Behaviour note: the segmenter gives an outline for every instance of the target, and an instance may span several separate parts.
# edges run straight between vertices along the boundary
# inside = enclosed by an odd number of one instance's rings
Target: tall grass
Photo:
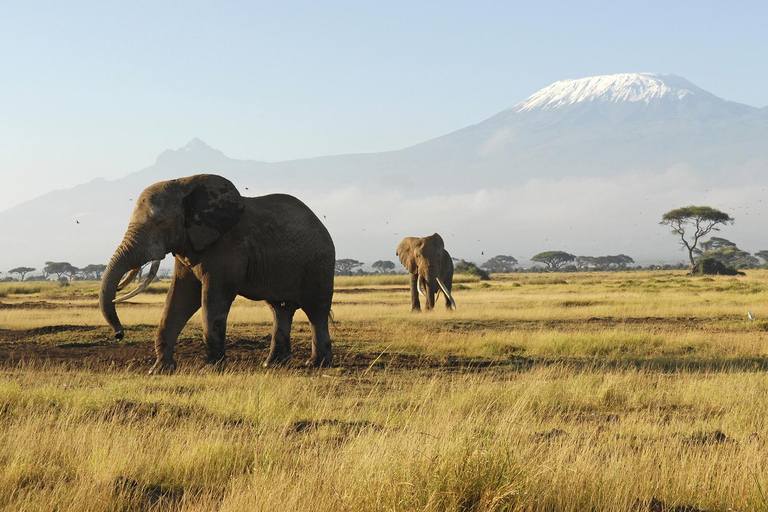
[[[709,510],[725,509],[754,510],[762,505],[756,482],[768,482],[764,444],[768,384],[750,372],[660,374],[636,371],[583,371],[564,366],[537,367],[521,375],[384,372],[362,375],[304,372],[227,373],[220,375],[179,374],[157,380],[120,373],[63,372],[52,369],[4,371],[0,393],[3,410],[0,477],[0,501],[10,508],[81,510],[139,509],[161,504],[170,509],[201,510],[629,510],[637,502],[659,501]]]
[[[247,372],[235,369],[216,374],[183,367],[174,375],[153,378],[127,370],[93,367],[74,370],[31,363],[0,370],[0,503],[5,510],[509,510],[767,510],[768,468],[765,463],[768,434],[768,344],[768,272],[758,271],[741,278],[698,278],[670,272],[495,276],[491,283],[467,281],[455,293],[459,310],[411,314],[405,282],[337,280],[333,337],[338,360],[361,354],[371,365],[342,365],[324,370],[271,369]],[[0,312],[2,328],[24,329],[57,323],[101,325],[95,303],[73,283],[67,295],[44,288],[36,297],[8,295]],[[271,314],[265,305],[238,298],[230,314],[231,332],[269,334]],[[118,309],[131,337],[139,323],[155,325],[162,312],[162,294],[141,295]],[[305,316],[296,314],[295,344],[309,343]],[[198,315],[188,329],[199,333]],[[42,335],[35,342],[55,342]]]

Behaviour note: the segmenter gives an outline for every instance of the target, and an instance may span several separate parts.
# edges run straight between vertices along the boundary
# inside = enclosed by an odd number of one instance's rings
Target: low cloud
[[[524,262],[536,253],[547,250],[563,250],[579,255],[628,254],[638,262],[683,261],[685,256],[667,227],[659,225],[663,213],[677,207],[693,204],[709,205],[730,213],[736,220],[735,225],[724,227],[719,235],[732,240],[744,249],[753,251],[768,248],[768,236],[761,231],[763,217],[768,221],[768,199],[764,204],[760,185],[722,188],[710,188],[696,179],[689,169],[681,166],[661,172],[627,173],[611,178],[570,178],[558,180],[532,179],[519,187],[503,189],[485,189],[459,194],[412,198],[399,193],[366,193],[353,185],[307,202],[323,218],[336,242],[338,257],[354,258],[369,263],[378,259],[394,259],[394,249],[404,236],[423,236],[439,231],[452,255],[480,263],[497,254],[510,254]]]

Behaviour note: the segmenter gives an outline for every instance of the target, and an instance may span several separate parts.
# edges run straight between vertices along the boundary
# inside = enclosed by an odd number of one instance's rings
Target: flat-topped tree
[[[15,273],[20,275],[20,281],[24,281],[24,278],[27,273],[37,270],[35,268],[29,267],[18,267],[8,271],[9,274],[13,274]]]
[[[386,274],[394,270],[396,266],[394,262],[387,260],[378,260],[372,264],[371,267],[378,272]]]
[[[345,275],[352,275],[353,271],[359,267],[360,267],[365,263],[352,259],[339,259],[335,261],[335,274],[344,276]]]
[[[704,206],[695,206],[691,205],[672,210],[664,214],[660,224],[672,227],[672,233],[680,237],[681,243],[688,251],[692,273],[695,263],[693,254],[699,239],[713,231],[718,231],[718,225],[732,224],[735,220],[727,214],[715,208]],[[687,233],[690,238],[686,238]]]
[[[576,256],[563,251],[544,251],[546,252],[539,253],[531,257],[531,261],[545,264],[549,270],[558,270],[566,264],[575,260]]]
[[[512,272],[518,263],[517,259],[509,255],[498,255],[483,263],[480,267],[492,273],[505,273]]]
[[[737,247],[735,243],[723,238],[712,236],[709,240],[701,242],[700,246],[700,250],[694,251],[701,253],[728,248],[732,248]]]
[[[68,275],[72,277],[80,270],[67,262],[52,262],[48,261],[43,269],[46,277],[51,274],[57,274],[57,279],[61,279],[62,275]]]
[[[85,277],[91,277],[96,280],[101,280],[104,273],[108,265],[102,264],[90,264],[85,267],[79,270],[84,274]]]

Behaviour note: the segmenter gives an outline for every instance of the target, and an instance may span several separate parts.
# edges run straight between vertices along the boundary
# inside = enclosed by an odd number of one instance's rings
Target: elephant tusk
[[[449,299],[451,303],[451,306],[452,310],[456,310],[456,304],[451,294],[447,289],[442,281],[439,277],[437,277],[437,281],[440,287]]]
[[[131,292],[121,297],[114,299],[112,303],[118,303],[126,301],[126,300],[135,296],[142,292],[147,288],[154,278],[156,276],[161,260],[153,260],[153,261],[147,276],[143,283]]]
[[[140,271],[140,266],[139,268],[133,269],[128,272],[119,283],[117,287],[117,291],[124,289],[128,284],[134,280]]]
[[[417,284],[417,289],[419,294],[426,297],[426,295],[423,290],[423,280],[421,275],[418,275]]]

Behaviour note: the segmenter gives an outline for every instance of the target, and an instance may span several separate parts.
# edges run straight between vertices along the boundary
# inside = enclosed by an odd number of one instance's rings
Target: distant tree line
[[[57,262],[47,261],[37,274],[38,269],[34,267],[21,266],[8,270],[9,277],[0,279],[3,281],[35,281],[48,280],[54,278],[57,280],[101,280],[104,272],[107,266],[103,264],[90,264],[82,268],[78,268],[72,265],[68,262]]]
[[[107,267],[107,264],[89,264],[82,268],[78,268],[67,262],[55,262],[49,261],[41,268],[30,267],[24,266],[16,267],[7,271],[8,276],[4,277],[0,277],[0,282],[19,281],[41,281],[54,279],[57,280],[91,280],[100,281]],[[168,278],[172,271],[168,269],[160,269],[157,274],[157,278]]]
[[[490,274],[499,273],[518,273],[600,271],[643,270],[679,270],[687,268],[685,263],[667,264],[636,265],[633,258],[625,254],[598,256],[575,255],[564,251],[546,251],[531,256],[530,260],[537,265],[526,268],[520,267],[517,259],[509,255],[496,255],[480,265],[468,260],[453,258],[455,274],[476,275],[483,280],[490,279]],[[714,259],[729,267],[738,269],[768,267],[768,250],[762,250],[751,254],[738,248],[735,243],[723,238],[711,237],[708,241],[699,242],[694,252],[694,261]],[[371,272],[363,270],[364,262],[353,259],[341,259],[336,261],[336,275],[348,275],[405,274],[405,269],[398,270],[394,262],[386,260],[378,260],[371,264]]]

